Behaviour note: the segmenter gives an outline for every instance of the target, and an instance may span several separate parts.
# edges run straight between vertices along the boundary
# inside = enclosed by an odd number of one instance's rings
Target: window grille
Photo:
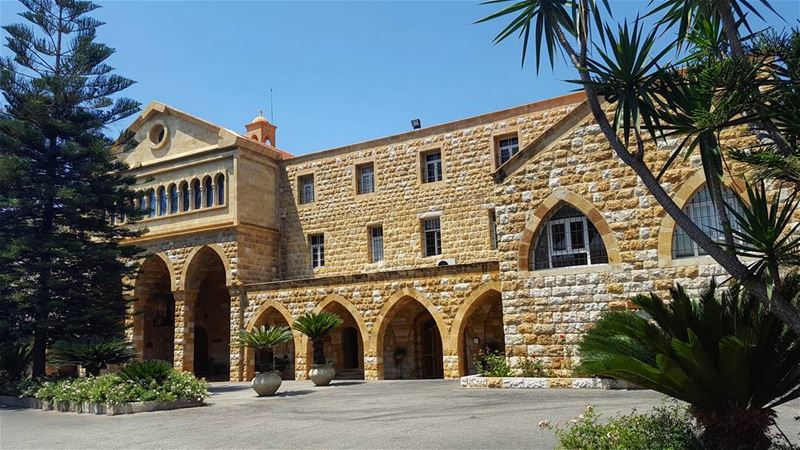
[[[702,189],[695,193],[688,203],[684,206],[683,210],[693,222],[699,226],[704,233],[717,242],[724,242],[723,228],[720,222],[708,186],[704,185]],[[680,227],[676,226],[673,236],[673,245],[672,258],[678,258],[693,257],[708,254],[694,242]],[[732,190],[725,188],[723,192],[723,201],[738,213],[743,213],[742,205]],[[729,213],[732,226],[736,229],[742,229],[734,215]]]
[[[313,175],[307,175],[305,176],[299,177],[299,204],[305,204],[315,202],[314,181]]]
[[[324,267],[324,235],[314,235],[310,236],[311,246],[312,268]]]
[[[384,260],[383,233],[382,226],[370,227],[370,243],[372,262],[377,262]]]
[[[425,256],[441,255],[441,243],[440,218],[425,219],[423,223],[425,251]]]
[[[371,164],[367,165],[361,166],[358,169],[358,194],[363,194],[370,193],[374,192],[375,188],[374,177],[374,166]]]
[[[533,252],[533,269],[538,270],[554,268],[608,263],[607,252],[601,236],[592,223],[578,210],[568,205],[563,205],[541,226]]]
[[[494,209],[489,211],[490,227],[490,245],[492,250],[496,250],[498,246],[497,226],[496,219],[496,213]]]

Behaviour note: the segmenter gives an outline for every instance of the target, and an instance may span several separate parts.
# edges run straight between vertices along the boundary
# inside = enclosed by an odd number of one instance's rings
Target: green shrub
[[[114,338],[93,337],[77,341],[58,341],[51,349],[51,362],[55,364],[69,365],[73,364],[82,366],[89,374],[95,376],[109,364],[124,364],[135,357],[135,351],[125,339]]]
[[[624,415],[600,422],[600,417],[590,405],[586,411],[565,427],[551,426],[545,420],[539,423],[540,427],[554,429],[559,443],[558,448],[568,450],[620,450],[637,449],[660,450],[699,450],[703,448],[697,436],[698,429],[693,418],[686,409],[673,404],[672,405],[657,407],[648,413]]]
[[[144,401],[172,401],[180,399],[189,400],[201,400],[208,397],[208,383],[203,380],[198,380],[193,374],[179,371],[172,369],[166,378],[160,382],[154,379],[126,380],[116,374],[109,374],[96,377],[79,378],[45,382],[36,390],[35,395],[37,399],[54,402],[122,403]]]
[[[124,381],[130,381],[142,383],[153,380],[160,383],[167,379],[172,371],[172,366],[169,362],[161,360],[149,360],[147,361],[135,361],[127,364],[119,369],[117,375]]]
[[[551,373],[544,365],[541,360],[533,358],[524,358],[517,363],[516,368],[522,377],[546,378],[551,377]]]
[[[476,371],[484,376],[493,377],[507,377],[512,376],[512,370],[505,356],[501,353],[492,352],[488,353],[480,353],[476,359],[475,364]]]
[[[703,429],[701,438],[706,447],[725,449],[737,448],[764,449],[770,446],[769,429],[774,419],[776,406],[800,397],[800,337],[774,315],[754,296],[737,284],[719,292],[714,280],[698,299],[692,299],[680,285],[670,290],[671,300],[667,301],[653,294],[632,299],[650,318],[627,311],[609,311],[586,333],[580,344],[581,363],[580,372],[590,375],[618,378],[689,403],[691,412]],[[800,272],[786,275],[780,288],[785,298],[791,298],[794,305],[800,305]]]
[[[23,378],[29,370],[32,360],[32,350],[30,345],[26,343],[21,343],[15,342],[13,343],[5,343],[0,346],[0,380],[11,382],[16,382]]]

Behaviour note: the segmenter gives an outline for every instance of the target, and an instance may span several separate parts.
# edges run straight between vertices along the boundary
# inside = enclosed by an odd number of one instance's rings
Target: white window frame
[[[547,223],[549,259],[550,267],[554,267],[553,260],[553,256],[585,254],[587,259],[587,265],[592,265],[591,254],[590,249],[588,219],[584,216],[580,217],[573,217],[561,219],[549,220]],[[571,223],[581,223],[583,231],[583,244],[582,248],[574,248],[572,244],[572,234]],[[554,234],[552,228],[556,225],[563,225],[565,234],[564,240],[565,242],[565,250],[558,250],[554,249]]]
[[[441,150],[437,149],[422,154],[422,183],[431,183],[438,182],[443,180],[443,155]],[[438,155],[438,160],[432,161],[428,161],[428,158],[434,155]],[[430,177],[432,173],[433,177]]]
[[[314,269],[325,266],[324,243],[324,234],[315,234],[309,236],[309,243],[311,251],[312,269]],[[314,244],[314,238],[319,238],[320,242]]]
[[[298,177],[298,204],[307,204],[314,203],[316,199],[315,196],[315,179],[313,174],[306,174]]]
[[[441,223],[440,217],[430,217],[432,218],[423,219],[422,223],[423,239],[423,253],[425,257],[439,256],[442,255]],[[434,233],[434,253],[429,253],[427,243],[428,242],[427,235],[429,232]],[[438,222],[438,226],[436,228],[429,230],[426,227],[427,223],[434,221]]]
[[[498,166],[502,165],[509,160],[516,154],[519,152],[519,141],[518,136],[507,136],[505,137],[498,138],[497,144],[498,158]],[[508,152],[508,157],[504,159],[503,154],[504,150]],[[510,142],[513,140],[515,142]],[[506,143],[504,146],[504,141]]]

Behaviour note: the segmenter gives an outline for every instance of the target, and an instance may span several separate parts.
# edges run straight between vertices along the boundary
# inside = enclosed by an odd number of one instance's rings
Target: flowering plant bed
[[[208,396],[208,383],[204,380],[199,380],[191,374],[172,369],[167,362],[137,362],[120,369],[120,373],[91,377],[66,379],[55,381],[46,381],[27,387],[19,397],[0,397],[0,403],[11,406],[68,412],[111,415],[124,414],[200,406]]]
[[[464,376],[460,378],[460,384],[462,388],[486,388],[509,389],[641,389],[634,385],[620,380],[600,378],[579,378],[567,377],[555,378],[533,377],[487,377],[479,375]]]

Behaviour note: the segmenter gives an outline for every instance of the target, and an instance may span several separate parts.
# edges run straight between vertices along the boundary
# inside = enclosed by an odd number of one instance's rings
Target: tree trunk
[[[712,411],[692,408],[692,412],[703,428],[700,438],[705,448],[712,450],[765,450],[770,448],[771,441],[767,433],[772,422],[771,411],[766,409],[749,409]]]
[[[326,359],[324,353],[324,344],[323,339],[316,339],[312,340],[313,354],[313,364],[318,365],[326,364]]]
[[[47,335],[46,330],[42,327],[37,326],[34,330],[33,336],[32,355],[32,378],[38,378],[46,376],[46,357]]]

